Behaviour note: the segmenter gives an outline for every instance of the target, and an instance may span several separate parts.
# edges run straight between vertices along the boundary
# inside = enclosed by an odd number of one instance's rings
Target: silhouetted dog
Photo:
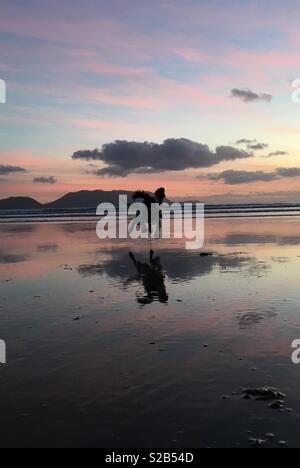
[[[144,191],[136,191],[133,195],[133,200],[142,199],[144,203],[148,210],[148,221],[149,233],[153,232],[152,231],[152,223],[151,212],[152,204],[159,203],[159,204],[163,203],[166,197],[165,189],[164,188],[160,188],[154,193],[154,197],[148,193]],[[160,214],[160,220],[161,218],[161,212]]]

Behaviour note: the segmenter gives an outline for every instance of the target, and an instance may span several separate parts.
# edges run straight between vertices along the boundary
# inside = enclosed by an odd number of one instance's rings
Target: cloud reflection
[[[259,324],[266,319],[273,319],[277,317],[277,315],[275,311],[264,311],[253,309],[255,310],[248,310],[244,313],[242,315],[238,316],[238,320],[240,329],[247,329]]]
[[[260,262],[253,256],[232,253],[234,254],[221,255],[216,253],[212,256],[206,257],[201,257],[197,254],[191,254],[181,253],[177,250],[160,250],[159,253],[167,279],[172,282],[181,282],[190,281],[198,277],[209,275],[214,271],[221,273],[244,273],[254,277],[268,271],[269,267],[266,263]],[[95,263],[78,265],[77,272],[82,276],[90,276],[97,275],[102,276],[104,273],[110,277],[115,279],[124,284],[128,278],[136,273],[134,266],[130,261],[128,255],[128,250],[125,248],[109,251],[109,258],[106,258],[99,262]]]
[[[11,264],[26,262],[30,257],[31,256],[24,254],[6,254],[2,252],[0,252],[0,264],[6,264],[4,265]]]
[[[274,235],[270,234],[241,233],[240,233],[233,233],[223,237],[219,237],[211,239],[211,243],[232,246],[258,244],[272,244],[282,246],[287,246],[300,245],[300,236],[295,236],[291,235],[287,236]]]

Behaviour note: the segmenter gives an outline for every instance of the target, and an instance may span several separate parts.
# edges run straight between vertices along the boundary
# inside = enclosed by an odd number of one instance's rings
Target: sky
[[[30,196],[42,202],[51,201],[68,192],[82,190],[143,189],[152,191],[164,185],[169,198],[183,199],[188,198],[212,202],[279,201],[298,201],[300,193],[300,104],[292,100],[292,82],[300,78],[299,29],[300,1],[202,0],[52,0],[1,0],[0,31],[0,79],[6,83],[6,104],[0,104],[0,198],[11,196]]]

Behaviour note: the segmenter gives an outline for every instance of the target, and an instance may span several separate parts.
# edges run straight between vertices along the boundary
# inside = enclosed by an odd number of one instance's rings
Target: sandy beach
[[[0,225],[0,294],[1,338],[7,343],[7,364],[1,367],[0,382],[1,395],[0,406],[2,421],[0,429],[0,445],[27,447],[175,447],[248,447],[252,445],[299,447],[299,383],[300,367],[291,362],[291,342],[300,337],[299,294],[300,218],[274,218],[263,219],[206,219],[206,241],[203,251],[214,254],[206,257],[184,249],[184,240],[101,241],[95,236],[95,222],[6,223]],[[269,401],[246,398],[243,390],[270,386],[286,395],[281,409],[272,409]],[[133,252],[137,261],[148,264],[150,249],[160,259],[161,275],[145,283],[138,273],[128,252]]]

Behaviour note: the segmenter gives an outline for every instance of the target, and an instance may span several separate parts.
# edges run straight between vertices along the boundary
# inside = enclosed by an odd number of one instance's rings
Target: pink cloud
[[[213,57],[210,55],[200,50],[195,48],[181,47],[176,47],[173,52],[185,60],[188,61],[196,63],[207,63],[212,61]]]
[[[70,125],[82,128],[94,130],[102,129],[111,128],[116,126],[116,122],[107,120],[96,119],[78,118],[72,118],[68,119],[68,123],[70,123]]]
[[[119,36],[122,31],[122,27],[114,22],[106,20],[91,20],[87,21],[75,20],[71,21],[63,20],[47,20],[40,18],[37,20],[30,18],[25,18],[19,19],[15,17],[10,19],[3,17],[0,18],[0,31],[5,33],[16,34],[14,35],[40,39],[49,40],[54,42],[61,41],[71,44],[77,44],[82,48],[82,44],[91,45],[96,45],[106,36]],[[82,34],[77,34],[80,30]],[[84,35],[82,33],[84,28]]]
[[[241,50],[230,53],[226,58],[226,63],[234,64],[238,67],[246,68],[258,66],[263,67],[267,71],[271,71],[275,69],[281,69],[287,67],[293,68],[300,65],[300,57],[298,52],[265,51],[259,51],[255,50],[251,51],[244,50]]]
[[[141,77],[149,72],[149,69],[145,68],[131,67],[126,67],[118,66],[106,63],[100,63],[96,61],[94,62],[86,63],[82,63],[78,64],[81,70],[83,70],[86,72],[90,72],[101,75],[106,75],[129,76],[134,76]]]

